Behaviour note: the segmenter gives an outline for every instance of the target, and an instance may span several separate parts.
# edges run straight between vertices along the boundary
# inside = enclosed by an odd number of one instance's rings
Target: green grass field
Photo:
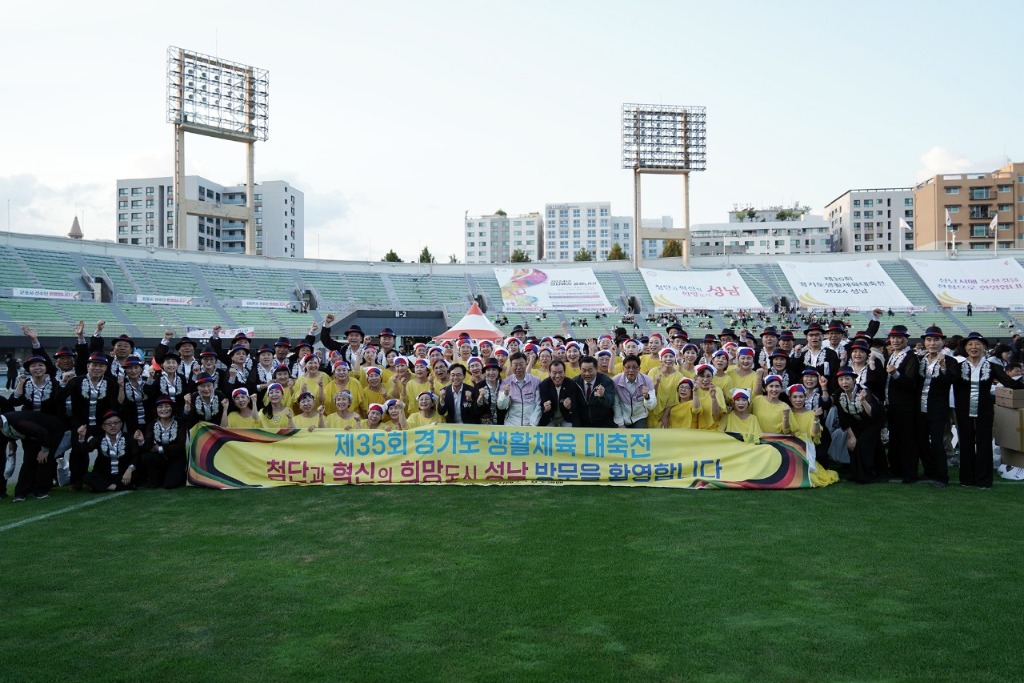
[[[420,486],[309,488],[222,492],[209,490],[140,491],[12,528],[9,524],[100,497],[59,491],[46,501],[0,502],[0,579],[3,620],[0,679],[15,681],[92,680],[382,680],[1020,681],[1022,629],[1021,582],[1023,487],[998,481],[992,490],[844,484],[811,491],[677,491],[639,488],[507,486],[498,487]]]

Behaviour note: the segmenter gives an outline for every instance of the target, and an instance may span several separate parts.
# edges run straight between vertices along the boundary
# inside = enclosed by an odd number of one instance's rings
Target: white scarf
[[[177,421],[172,419],[169,426],[164,427],[161,421],[157,420],[153,426],[154,441],[158,444],[163,445],[167,445],[176,439],[178,428]]]
[[[33,410],[37,411],[41,410],[41,404],[49,399],[52,394],[53,384],[50,374],[44,375],[44,382],[42,387],[37,386],[31,377],[26,381],[25,388],[26,397],[32,404]]]
[[[101,440],[99,449],[101,453],[110,459],[110,468],[112,476],[120,473],[119,460],[125,455],[126,441],[123,433],[119,432],[112,443],[108,434]]]
[[[257,366],[258,374],[259,384],[268,384],[273,382],[273,375],[276,369],[273,365],[268,369],[261,364]]]
[[[246,384],[248,377],[250,368],[244,364],[241,366],[233,365],[229,367],[229,373],[231,368],[236,369],[236,383],[242,385]]]
[[[166,373],[161,373],[160,384],[160,390],[161,394],[166,395],[175,400],[182,390],[182,379],[176,372],[172,381]]]
[[[106,397],[107,389],[107,383],[105,378],[101,377],[98,383],[94,384],[89,376],[85,376],[82,385],[82,396],[89,401],[88,421],[90,426],[96,425],[96,414],[98,401]]]
[[[852,398],[845,392],[840,392],[840,404],[843,410],[851,416],[857,419],[861,419],[860,416],[864,411],[863,403],[860,398],[856,395]]]
[[[130,379],[126,378],[124,384],[126,400],[135,404],[138,425],[145,425],[145,397],[141,385],[137,387]]]
[[[216,394],[212,394],[209,401],[204,400],[201,394],[195,393],[195,408],[197,413],[202,417],[203,421],[211,422],[214,415],[218,412],[219,406],[217,401]]]

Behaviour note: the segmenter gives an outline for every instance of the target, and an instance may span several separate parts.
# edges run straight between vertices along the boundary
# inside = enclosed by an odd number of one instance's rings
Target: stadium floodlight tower
[[[196,250],[199,236],[187,234],[187,216],[194,215],[242,222],[245,227],[245,253],[256,254],[256,230],[254,194],[254,154],[256,141],[266,141],[268,136],[268,71],[171,46],[167,54],[167,121],[174,124],[175,132],[174,221],[174,244],[177,248]],[[246,202],[243,206],[184,199],[185,171],[185,133],[190,133],[244,143],[246,147]]]
[[[706,170],[706,107],[699,106],[643,105],[644,104],[622,104],[622,168],[634,170],[634,266],[641,266],[642,239],[681,240],[684,267],[689,267],[689,240],[690,236],[689,207],[689,172]],[[641,175],[645,173],[683,175],[683,229],[643,229],[641,217]]]

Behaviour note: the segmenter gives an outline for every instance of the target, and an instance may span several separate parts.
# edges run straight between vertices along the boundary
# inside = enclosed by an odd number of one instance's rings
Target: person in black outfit
[[[961,363],[950,363],[951,359],[946,360],[949,375],[953,385],[954,400],[960,446],[960,485],[991,488],[993,478],[993,451],[992,447],[994,410],[994,401],[991,389],[994,382],[1017,389],[1024,388],[1024,384],[1008,376],[1002,367],[985,357],[987,342],[983,336],[976,332],[971,332],[964,340],[963,348],[966,359]]]
[[[607,375],[598,371],[596,358],[588,355],[580,358],[580,373],[574,380],[580,387],[583,398],[583,405],[580,411],[580,426],[595,428],[614,428],[615,389],[611,378]]]
[[[916,403],[920,398],[919,358],[908,345],[909,335],[905,326],[896,324],[889,332],[888,338],[892,351],[886,361],[887,382],[885,395],[889,434],[888,463],[890,476],[902,478],[903,483],[911,484],[917,481],[919,455],[914,426],[917,410]]]
[[[24,456],[15,491],[14,502],[25,501],[29,493],[33,493],[37,499],[47,498],[52,487],[55,462],[55,451],[59,446],[64,434],[64,424],[60,417],[40,411],[30,410],[8,412],[0,415],[0,433],[9,440],[22,440]]]
[[[448,370],[451,383],[442,388],[438,408],[438,413],[444,416],[446,423],[479,424],[477,401],[479,397],[479,393],[473,385],[465,383],[466,368],[460,363],[455,363]]]
[[[881,403],[866,387],[861,387],[856,384],[856,374],[850,367],[844,367],[837,372],[837,379],[840,389],[834,400],[837,409],[840,426],[846,433],[848,449],[850,453],[851,478],[856,483],[865,484],[884,479],[884,465],[879,462],[880,431],[884,420],[884,414]]]
[[[95,450],[97,454],[91,471],[84,476],[84,484],[90,487],[94,493],[134,489],[136,484],[136,447],[124,434],[124,422],[116,411],[110,410],[101,417],[102,434],[87,439],[88,429],[84,424],[78,428],[72,450],[73,457],[87,461],[90,453]]]
[[[537,426],[564,426],[578,427],[582,426],[582,411],[584,404],[584,395],[580,385],[565,377],[565,366],[563,362],[557,359],[552,361],[548,369],[550,375],[539,383],[539,398],[542,412]]]
[[[914,428],[920,456],[923,463],[924,478],[931,481],[933,487],[942,488],[948,484],[949,479],[947,458],[944,445],[944,436],[949,414],[949,398],[951,382],[949,370],[959,368],[959,364],[951,357],[942,352],[945,336],[939,327],[930,325],[923,336],[926,354],[919,359],[920,397],[915,402],[916,415]]]

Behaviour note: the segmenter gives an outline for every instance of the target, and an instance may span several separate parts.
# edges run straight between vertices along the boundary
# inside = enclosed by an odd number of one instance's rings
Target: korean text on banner
[[[847,308],[869,310],[879,307],[912,307],[911,303],[876,259],[860,261],[818,263],[808,262],[782,262],[778,263],[798,299],[803,308]]]
[[[221,489],[273,487],[289,485],[391,484],[575,484],[694,488],[735,488],[778,489],[811,487],[805,444],[790,436],[769,437],[757,444],[748,444],[724,433],[693,430],[610,430],[494,427],[471,425],[437,425],[404,431],[358,430],[353,431],[313,430],[228,430],[203,422],[191,431],[188,478],[191,485]]]
[[[655,310],[677,310],[698,309],[719,310],[758,309],[764,306],[756,297],[743,280],[737,270],[693,271],[669,271],[649,269],[640,269],[655,306]]]
[[[975,310],[981,310],[978,306],[992,306],[1004,308],[1020,304],[1024,289],[1024,268],[1014,259],[987,259],[962,261],[930,260],[907,260],[938,300],[941,305],[948,308],[973,304]]]

